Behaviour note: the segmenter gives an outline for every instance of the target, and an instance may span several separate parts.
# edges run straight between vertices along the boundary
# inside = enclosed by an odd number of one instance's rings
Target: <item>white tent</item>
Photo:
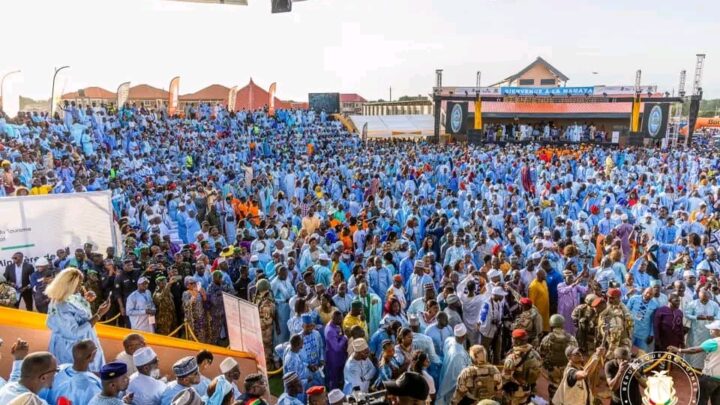
[[[389,115],[381,116],[351,115],[350,118],[357,129],[361,131],[366,122],[368,125],[368,138],[385,138],[394,137],[403,138],[422,138],[433,135],[434,127],[434,117],[431,115]]]

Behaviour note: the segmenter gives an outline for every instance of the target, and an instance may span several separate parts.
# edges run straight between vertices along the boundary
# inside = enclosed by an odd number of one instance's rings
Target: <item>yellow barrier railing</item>
[[[98,322],[94,327],[99,338],[123,341],[127,334],[134,333],[142,335],[148,345],[166,347],[194,351],[207,350],[216,355],[256,360],[256,355],[249,353],[198,342],[191,329],[184,323],[171,334],[177,334],[180,328],[186,327],[194,341],[140,331],[103,324]],[[4,307],[0,307],[0,326],[14,327],[33,330],[48,330],[46,323],[47,314],[38,313]]]
[[[269,371],[267,371],[267,374],[268,378],[271,378],[277,375],[282,374],[283,369],[282,367],[275,370]]]
[[[113,317],[107,320],[102,321],[98,321],[97,324],[110,324],[114,322],[116,320],[120,318],[121,314],[119,313]]]

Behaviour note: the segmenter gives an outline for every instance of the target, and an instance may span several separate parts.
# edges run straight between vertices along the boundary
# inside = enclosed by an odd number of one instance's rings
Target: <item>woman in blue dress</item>
[[[46,324],[51,331],[51,336],[48,350],[56,357],[58,364],[73,363],[72,353],[74,344],[81,340],[90,339],[97,345],[97,351],[95,357],[90,366],[90,371],[97,373],[105,363],[103,351],[95,330],[94,325],[99,319],[107,313],[110,308],[110,298],[100,305],[96,314],[92,314],[90,304],[85,297],[81,294],[82,290],[83,273],[75,268],[66,268],[47,287],[45,292],[50,300]]]

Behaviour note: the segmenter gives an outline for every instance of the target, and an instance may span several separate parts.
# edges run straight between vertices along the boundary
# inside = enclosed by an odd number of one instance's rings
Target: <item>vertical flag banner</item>
[[[269,92],[269,100],[268,104],[269,108],[269,115],[274,117],[275,113],[275,104],[274,99],[275,101],[276,83],[274,82],[270,85]]]
[[[478,96],[478,98],[475,102],[475,107],[474,128],[475,130],[479,130],[482,129],[482,101]]]
[[[0,107],[10,117],[15,117],[21,109],[20,101],[21,97],[19,92],[20,84],[23,80],[22,75],[8,75],[5,80],[4,83],[3,99],[1,100]]]
[[[50,106],[50,112],[53,117],[60,104],[62,95],[64,93],[65,85],[67,81],[67,77],[62,77],[62,82],[58,90],[57,86],[53,95],[53,99],[50,101],[51,105]],[[58,74],[58,77],[62,76],[62,74]]]
[[[175,115],[177,109],[179,104],[179,90],[180,78],[179,76],[172,79],[170,83],[169,90],[168,111],[168,115],[171,116]]]
[[[236,98],[238,90],[238,86],[234,86],[229,90],[228,101],[228,111],[233,112],[235,111],[236,107]]]
[[[630,132],[638,132],[640,129],[640,109],[641,105],[640,98],[637,94],[632,104],[631,115],[631,119]]]
[[[130,87],[130,82],[126,82],[121,84],[118,88],[117,93],[117,109],[120,110],[128,100]]]
[[[364,143],[365,142],[367,141],[368,131],[368,124],[369,123],[365,122],[362,128],[361,133],[361,139]]]

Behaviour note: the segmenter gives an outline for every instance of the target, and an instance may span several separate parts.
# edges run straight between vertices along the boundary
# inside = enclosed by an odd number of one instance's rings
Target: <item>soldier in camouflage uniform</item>
[[[468,405],[475,404],[479,401],[485,399],[499,399],[498,394],[501,384],[501,376],[499,371],[494,365],[487,363],[487,355],[484,347],[480,345],[473,345],[469,351],[469,355],[472,361],[471,365],[462,370],[457,379],[456,389],[451,401],[451,405]]]
[[[542,357],[543,361],[543,367],[547,374],[548,384],[548,397],[552,399],[562,379],[564,370],[568,362],[565,351],[569,346],[577,347],[578,343],[574,336],[564,330],[565,318],[559,314],[553,314],[549,320],[551,331],[548,335],[544,337],[540,345],[539,353]]]
[[[502,373],[503,393],[505,403],[509,405],[519,405],[526,404],[531,397],[535,394],[535,387],[537,379],[541,372],[542,362],[540,356],[528,342],[528,333],[523,329],[517,329],[512,332],[513,347],[507,356],[504,365]]]
[[[0,305],[5,307],[14,308],[16,303],[18,299],[18,295],[15,289],[12,285],[8,283],[3,275],[0,275]]]
[[[530,299],[525,297],[520,299],[520,303],[522,307],[522,311],[516,319],[512,327],[513,330],[518,329],[524,329],[528,334],[528,340],[531,345],[536,348],[539,347],[540,337],[543,331],[543,322],[542,318]]]
[[[254,303],[258,306],[262,336],[266,359],[266,363],[269,368],[273,368],[273,355],[274,351],[273,340],[273,332],[280,327],[275,316],[276,308],[273,295],[270,289],[270,283],[264,279],[259,279],[256,284],[256,293],[254,299]]]
[[[595,351],[596,346],[597,314],[592,306],[593,301],[597,298],[594,294],[588,294],[585,298],[584,303],[575,308],[571,313],[572,321],[578,330],[576,336],[579,347],[583,353],[591,353]]]
[[[177,326],[175,304],[171,291],[173,284],[177,282],[177,280],[174,276],[169,283],[165,276],[158,276],[156,279],[156,288],[153,297],[153,301],[157,309],[157,312],[163,315],[156,318],[156,334],[166,335],[170,334]]]
[[[94,293],[97,298],[90,303],[92,313],[96,313],[100,305],[104,300],[103,293],[100,276],[98,272],[90,268],[86,273],[87,275],[84,282],[84,286],[86,290]]]
[[[169,266],[176,270],[178,275],[182,276],[184,278],[186,276],[192,275],[194,269],[192,263],[188,260],[187,262],[181,251],[181,253],[176,253],[174,257],[174,262]]]
[[[602,340],[607,346],[607,353],[614,353],[616,348],[624,347],[630,350],[632,345],[633,321],[632,316],[625,306],[620,302],[621,293],[619,289],[615,288],[610,288],[607,293],[608,299],[608,307],[598,315],[598,331]]]

